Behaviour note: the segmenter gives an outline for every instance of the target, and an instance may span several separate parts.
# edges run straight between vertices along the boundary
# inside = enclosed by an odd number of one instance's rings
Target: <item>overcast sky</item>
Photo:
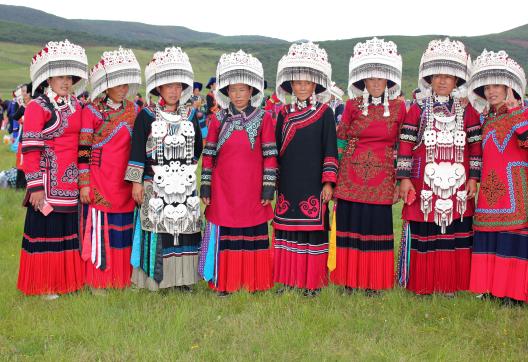
[[[343,39],[379,35],[413,35],[436,34],[456,36],[470,36],[501,32],[528,23],[528,1],[516,0],[499,1],[481,0],[391,0],[306,0],[302,1],[286,0],[214,0],[140,0],[76,0],[72,1],[36,0],[0,0],[2,4],[27,6],[66,18],[134,21],[157,25],[173,25],[184,26],[197,31],[218,33],[222,35],[260,35],[279,38],[291,41],[302,39],[319,40]]]

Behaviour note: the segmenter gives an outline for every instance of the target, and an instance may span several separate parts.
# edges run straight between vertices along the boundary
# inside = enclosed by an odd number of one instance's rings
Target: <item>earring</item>
[[[369,98],[369,93],[366,87],[366,85],[363,91],[363,110],[362,114],[365,116],[369,115],[368,114]]]
[[[388,87],[386,86],[384,93],[384,100],[383,104],[384,106],[384,110],[383,117],[388,117],[390,116],[389,103]]]
[[[297,100],[296,96],[295,95],[292,90],[291,103],[290,112],[294,112],[295,110],[295,104]]]
[[[310,99],[311,105],[312,105],[311,109],[314,110],[316,110],[316,103],[317,103],[316,99],[315,90],[314,90],[312,95]]]

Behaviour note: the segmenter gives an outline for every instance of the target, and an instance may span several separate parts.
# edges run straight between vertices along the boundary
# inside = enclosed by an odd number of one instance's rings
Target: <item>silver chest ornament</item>
[[[156,111],[156,119],[152,124],[152,136],[155,141],[156,147],[151,157],[157,161],[157,165],[151,166],[154,172],[153,183],[154,196],[149,200],[149,209],[148,216],[154,225],[155,232],[159,230],[174,235],[195,233],[200,231],[201,226],[199,198],[191,195],[196,191],[196,173],[197,165],[192,164],[194,153],[194,143],[195,133],[193,123],[187,120],[185,108],[181,106],[179,114],[171,114],[162,112],[158,107]],[[175,236],[175,245],[178,240]]]
[[[424,171],[424,184],[431,189],[422,189],[420,196],[421,201],[420,208],[424,215],[424,221],[428,220],[429,215],[434,209],[434,222],[440,226],[442,234],[446,232],[446,228],[452,223],[454,207],[453,197],[456,201],[456,211],[460,214],[462,219],[467,207],[467,190],[458,190],[465,185],[467,177],[463,163],[464,159],[464,150],[466,143],[466,133],[463,129],[464,125],[463,115],[464,109],[456,97],[454,101],[455,115],[434,114],[432,98],[428,98],[426,105],[427,122],[423,137],[424,145],[426,149],[426,165]],[[433,196],[438,197],[434,201]]]

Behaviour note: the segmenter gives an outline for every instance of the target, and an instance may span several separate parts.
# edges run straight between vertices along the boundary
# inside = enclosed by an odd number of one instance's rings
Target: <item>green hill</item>
[[[145,66],[155,50],[161,50],[164,46],[175,44],[183,47],[189,54],[195,73],[196,80],[204,82],[215,72],[217,60],[222,53],[242,48],[258,57],[264,65],[265,74],[271,89],[274,85],[277,63],[281,56],[287,51],[289,44],[282,40],[259,36],[222,36],[217,34],[197,32],[183,27],[149,25],[138,23],[113,21],[71,20],[51,15],[44,12],[24,7],[0,5],[0,95],[5,96],[18,84],[29,80],[29,63],[33,54],[49,40],[60,40],[66,38],[86,47],[90,65],[96,62],[103,51],[121,45],[133,48],[142,66]],[[467,46],[474,59],[483,49],[494,50],[504,49],[524,66],[528,65],[528,24],[505,32],[475,37],[455,37]],[[417,75],[420,58],[429,41],[445,35],[425,35],[423,36],[378,36],[396,42],[403,57],[403,90],[408,96],[417,84]],[[333,78],[342,89],[346,89],[349,59],[356,43],[368,38],[351,39],[319,42],[327,50],[333,67]]]

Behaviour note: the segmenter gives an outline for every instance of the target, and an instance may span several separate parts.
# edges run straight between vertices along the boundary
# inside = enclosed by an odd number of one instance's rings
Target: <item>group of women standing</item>
[[[185,104],[193,92],[193,70],[186,53],[173,46],[155,54],[145,70],[147,92],[158,97],[158,101],[139,111],[127,98],[141,83],[140,68],[131,50],[120,49],[105,53],[88,76],[86,56],[82,48],[67,41],[49,44],[32,59],[31,74],[34,88],[46,82],[47,91],[28,105],[22,142],[23,166],[27,179],[26,216],[18,286],[25,294],[43,294],[50,298],[90,285],[94,291],[131,285],[152,290],[174,287],[187,291],[202,278],[222,297],[243,288],[251,292],[271,289],[275,283],[283,284],[278,293],[296,287],[307,296],[314,296],[331,281],[351,292],[361,289],[371,296],[394,286],[394,237],[391,206],[402,197],[404,223],[398,267],[398,282],[417,294],[442,293],[448,295],[464,290],[528,302],[528,212],[526,208],[528,157],[528,112],[520,103],[527,84],[523,69],[504,52],[483,52],[472,64],[463,44],[449,39],[431,41],[422,57],[418,79],[425,96],[407,111],[404,103],[396,98],[401,91],[402,61],[395,43],[375,38],[355,45],[349,68],[349,98],[338,126],[329,103],[333,72],[325,50],[312,42],[293,44],[277,65],[276,95],[284,104],[276,119],[260,108],[265,85],[261,61],[242,51],[222,55],[217,65],[215,98],[219,111],[210,115],[205,146],[199,125],[189,118]],[[72,86],[81,86],[88,77],[94,90],[91,102],[82,108],[72,94]],[[202,157],[201,181],[198,188],[197,165]],[[200,199],[205,207],[205,224],[201,219]],[[273,227],[270,247],[269,221]],[[474,206],[479,180],[478,203]]]

